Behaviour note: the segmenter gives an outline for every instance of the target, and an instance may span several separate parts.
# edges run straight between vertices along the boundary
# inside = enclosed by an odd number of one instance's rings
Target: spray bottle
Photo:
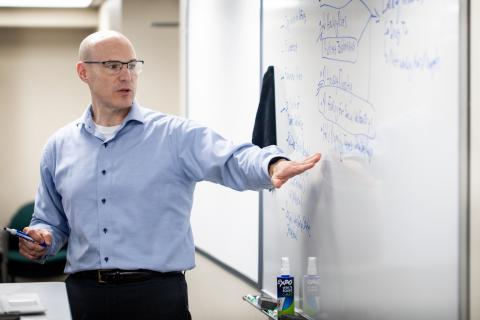
[[[319,319],[320,313],[320,277],[317,273],[317,261],[316,257],[308,257],[307,273],[304,277],[303,282],[303,303],[302,308],[305,313],[309,316],[315,319]]]
[[[289,260],[288,257],[281,257],[281,275],[277,279],[277,299],[279,300],[278,315],[279,317],[283,315],[291,314],[295,314],[294,307],[294,278],[290,274]]]

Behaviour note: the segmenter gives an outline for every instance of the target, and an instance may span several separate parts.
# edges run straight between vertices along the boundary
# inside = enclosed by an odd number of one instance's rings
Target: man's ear
[[[76,67],[77,73],[80,79],[84,82],[86,82],[88,77],[87,76],[87,68],[86,70],[85,65],[83,62],[79,61],[78,63],[77,61]]]

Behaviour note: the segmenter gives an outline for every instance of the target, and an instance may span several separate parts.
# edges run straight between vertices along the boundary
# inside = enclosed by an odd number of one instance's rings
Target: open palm
[[[290,161],[282,159],[272,164],[271,173],[272,171],[271,178],[272,183],[275,188],[279,188],[286,182],[291,178],[304,172],[314,167],[321,157],[321,153],[316,153],[301,161]]]

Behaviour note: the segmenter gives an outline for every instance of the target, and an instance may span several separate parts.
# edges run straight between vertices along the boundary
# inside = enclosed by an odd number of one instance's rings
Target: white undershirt
[[[100,132],[101,134],[105,136],[105,140],[110,140],[115,134],[120,125],[112,126],[102,126],[95,123],[96,129],[96,131]]]

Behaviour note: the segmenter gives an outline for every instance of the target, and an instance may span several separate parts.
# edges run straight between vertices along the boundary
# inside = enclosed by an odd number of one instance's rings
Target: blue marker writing
[[[22,238],[26,240],[31,242],[36,243],[45,248],[47,245],[45,242],[39,243],[35,241],[35,240],[25,233],[21,231],[14,229],[6,228],[5,226],[4,230],[8,232],[12,235],[17,237]]]

